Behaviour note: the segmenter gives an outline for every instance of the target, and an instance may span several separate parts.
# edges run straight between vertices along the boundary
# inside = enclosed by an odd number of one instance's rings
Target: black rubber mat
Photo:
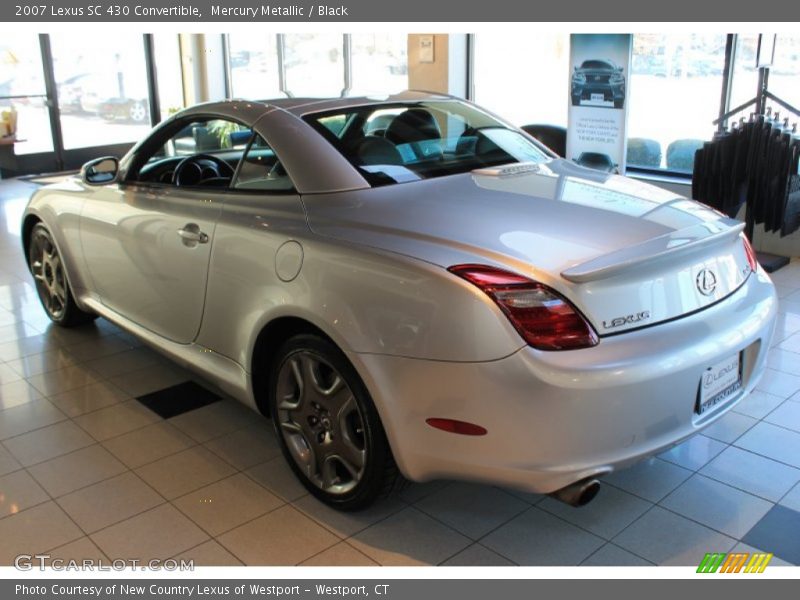
[[[785,561],[796,565],[800,564],[800,512],[788,508],[781,505],[776,505],[742,538],[743,542],[764,552],[769,552]]]
[[[188,381],[138,397],[137,400],[164,419],[168,419],[185,413],[221,400],[221,397],[192,381]]]

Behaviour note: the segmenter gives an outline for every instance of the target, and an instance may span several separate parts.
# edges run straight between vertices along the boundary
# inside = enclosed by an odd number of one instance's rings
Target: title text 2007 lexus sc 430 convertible
[[[167,119],[122,159],[100,158],[85,165],[79,177],[42,189],[32,197],[22,222],[24,246],[42,303],[54,322],[74,327],[101,315],[193,370],[219,389],[271,417],[286,459],[299,479],[316,497],[343,510],[364,507],[405,480],[464,479],[550,494],[575,506],[591,501],[599,487],[598,478],[675,445],[718,419],[753,389],[763,369],[778,307],[773,285],[759,265],[739,223],[697,203],[625,177],[590,170],[558,158],[526,134],[473,104],[446,96],[407,92],[393,97],[220,102],[194,106]]]

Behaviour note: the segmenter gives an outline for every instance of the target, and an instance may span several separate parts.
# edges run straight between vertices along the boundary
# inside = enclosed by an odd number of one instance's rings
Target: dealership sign
[[[610,173],[625,173],[627,97],[629,90],[632,38],[631,34],[572,34],[570,44],[569,121],[567,143],[567,158],[587,167]]]

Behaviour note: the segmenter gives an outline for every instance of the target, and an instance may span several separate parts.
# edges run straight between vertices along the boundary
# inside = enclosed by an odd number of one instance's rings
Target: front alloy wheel
[[[67,286],[62,263],[58,252],[49,236],[40,233],[34,239],[31,251],[31,268],[36,284],[40,299],[48,315],[55,321],[62,319],[66,310],[67,300]]]
[[[42,305],[50,319],[55,323],[64,326],[71,326],[91,321],[95,316],[80,310],[75,303],[70,290],[64,267],[63,261],[49,231],[41,223],[36,225],[32,231],[28,254],[30,269],[34,278],[38,295]]]
[[[344,510],[360,509],[392,489],[398,476],[380,420],[369,396],[353,368],[341,352],[327,340],[312,335],[300,335],[289,340],[281,350],[272,375],[270,406],[274,423],[283,451],[293,470],[310,492],[325,502]]]

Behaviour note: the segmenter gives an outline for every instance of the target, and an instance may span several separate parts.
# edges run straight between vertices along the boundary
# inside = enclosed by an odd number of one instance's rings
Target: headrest
[[[386,139],[381,137],[368,136],[359,140],[356,144],[353,152],[359,165],[380,165],[384,164],[395,165],[402,165],[403,161],[400,153],[394,145]]]
[[[385,138],[396,144],[403,144],[441,138],[441,131],[437,122],[433,115],[425,109],[414,108],[406,111],[395,117],[386,129]]]

